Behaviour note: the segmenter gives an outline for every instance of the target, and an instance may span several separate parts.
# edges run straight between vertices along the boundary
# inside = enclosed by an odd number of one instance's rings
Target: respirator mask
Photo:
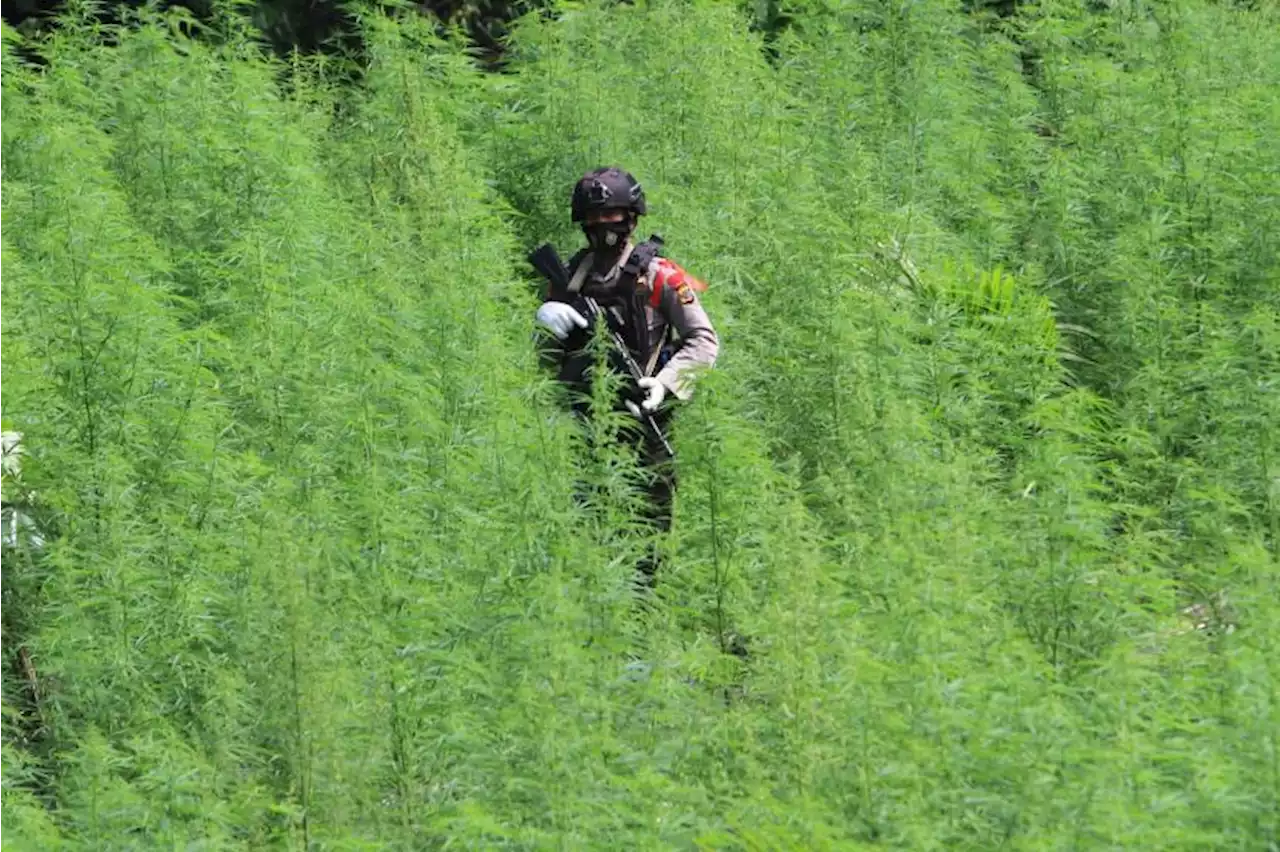
[[[595,250],[610,253],[619,251],[633,231],[634,225],[630,219],[626,219],[616,222],[600,222],[582,227],[591,248]]]

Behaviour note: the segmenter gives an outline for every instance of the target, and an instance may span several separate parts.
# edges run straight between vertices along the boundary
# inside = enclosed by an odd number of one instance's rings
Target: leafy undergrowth
[[[419,20],[366,15],[369,64],[358,84],[322,59],[271,61],[236,27],[195,42],[160,17],[109,30],[72,15],[43,42],[6,34],[3,80],[5,430],[22,433],[20,467],[5,462],[5,500],[34,524],[6,534],[4,554],[4,801],[12,849],[130,848],[1265,849],[1280,845],[1277,541],[1280,537],[1280,296],[1276,12],[1186,1],[1107,8],[1056,0],[995,26],[946,1],[904,6],[804,1],[769,57],[740,11],[718,4],[577,5],[517,22],[508,73],[487,76]],[[634,460],[581,434],[536,356],[536,289],[520,258],[536,240],[575,243],[565,204],[573,179],[600,163],[621,163],[640,176],[671,255],[705,281],[723,355],[675,424],[681,490],[656,603],[635,606],[631,566],[649,542],[634,522]]]

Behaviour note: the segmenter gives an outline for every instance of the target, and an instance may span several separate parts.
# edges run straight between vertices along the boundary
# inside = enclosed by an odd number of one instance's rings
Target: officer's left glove
[[[666,388],[659,380],[653,377],[643,377],[637,380],[637,385],[648,394],[640,406],[646,412],[651,413],[657,410],[665,398]]]

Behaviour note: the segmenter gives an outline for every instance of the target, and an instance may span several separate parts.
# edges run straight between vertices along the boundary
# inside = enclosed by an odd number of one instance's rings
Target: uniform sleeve
[[[704,285],[677,265],[665,258],[655,262],[650,279],[654,288],[655,307],[662,313],[668,324],[678,332],[681,342],[673,356],[655,378],[682,401],[692,396],[692,386],[698,372],[712,367],[717,359],[719,347],[718,336],[697,295],[697,291],[706,289]]]

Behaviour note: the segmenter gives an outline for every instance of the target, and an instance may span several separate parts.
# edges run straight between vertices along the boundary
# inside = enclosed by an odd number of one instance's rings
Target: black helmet
[[[628,210],[637,216],[646,214],[646,205],[642,186],[630,173],[615,167],[595,169],[583,176],[575,185],[572,196],[572,222],[584,221],[588,212],[615,209]]]

